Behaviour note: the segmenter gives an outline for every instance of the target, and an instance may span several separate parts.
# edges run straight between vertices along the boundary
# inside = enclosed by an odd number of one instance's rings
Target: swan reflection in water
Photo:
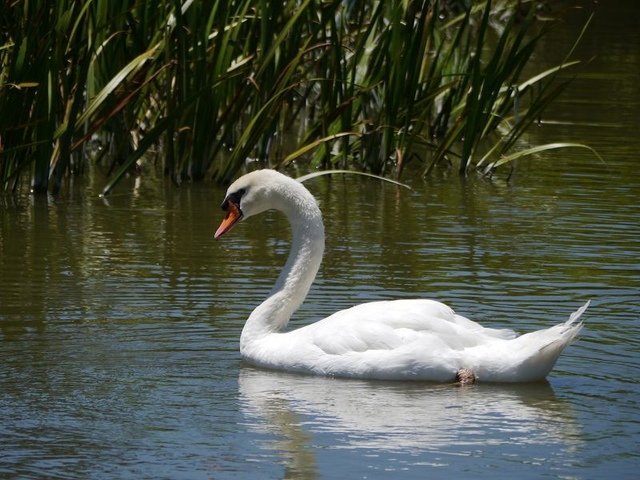
[[[367,449],[390,452],[464,455],[498,445],[555,445],[554,449],[574,450],[580,443],[580,429],[573,416],[570,404],[556,397],[549,382],[501,385],[478,384],[465,386],[424,383],[368,381],[303,376],[295,374],[262,370],[244,365],[239,376],[240,407],[250,430],[268,435],[275,435],[279,440],[265,443],[259,448],[283,455],[285,465],[305,477],[312,477],[316,468],[313,447],[324,442],[316,436],[333,433],[332,443],[324,448]]]

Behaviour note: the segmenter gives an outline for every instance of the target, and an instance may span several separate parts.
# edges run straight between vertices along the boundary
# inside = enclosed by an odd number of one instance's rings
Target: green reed
[[[275,167],[302,160],[311,168],[347,168],[399,177],[408,160],[423,162],[425,174],[442,161],[456,161],[461,174],[476,166],[489,173],[508,158],[519,137],[565,86],[554,77],[569,62],[527,80],[520,79],[543,32],[535,17],[535,3],[522,17],[522,2],[476,2],[461,11],[453,8],[463,2],[415,0],[400,2],[227,0],[206,2],[180,1],[37,0],[6,4],[0,14],[0,151],[0,181],[4,190],[13,190],[24,175],[30,175],[33,191],[58,191],[67,175],[81,172],[89,160],[109,163],[112,172],[105,194],[143,159],[159,158],[164,172],[177,183],[205,178],[228,182],[249,161]],[[107,147],[98,153],[90,148],[96,140]]]

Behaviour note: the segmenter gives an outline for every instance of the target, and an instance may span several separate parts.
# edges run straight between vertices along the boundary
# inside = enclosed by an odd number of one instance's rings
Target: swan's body
[[[576,337],[582,325],[577,320],[587,307],[588,302],[570,317],[567,322],[550,328],[518,336],[513,331],[490,329],[456,314],[447,305],[431,300],[403,300],[367,303],[343,310],[313,324],[288,332],[281,332],[294,312],[303,302],[320,266],[324,248],[324,229],[320,211],[313,196],[301,183],[272,170],[260,170],[241,177],[229,187],[223,206],[228,213],[216,233],[216,238],[228,231],[237,221],[270,209],[282,210],[291,222],[293,236],[290,255],[269,297],[251,313],[241,334],[240,349],[242,357],[250,363],[267,368],[332,376],[396,380],[453,381],[460,370],[470,370],[479,381],[518,382],[539,380],[546,377],[564,348]]]

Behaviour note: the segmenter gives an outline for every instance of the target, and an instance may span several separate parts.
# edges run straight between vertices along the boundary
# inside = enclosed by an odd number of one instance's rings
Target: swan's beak
[[[214,238],[217,239],[232,228],[243,216],[241,211],[238,205],[232,201],[228,201],[227,204],[226,214],[223,220],[214,235]]]

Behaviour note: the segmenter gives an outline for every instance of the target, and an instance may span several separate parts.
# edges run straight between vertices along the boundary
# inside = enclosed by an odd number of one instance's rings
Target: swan
[[[547,376],[563,349],[575,339],[583,324],[577,321],[588,307],[588,302],[571,315],[565,323],[519,336],[512,330],[487,328],[456,313],[445,304],[429,299],[405,299],[365,303],[335,313],[319,321],[291,331],[283,331],[293,314],[304,301],[321,263],[325,241],[324,227],[320,210],[314,197],[300,182],[274,170],[264,169],[243,175],[229,186],[222,204],[225,215],[213,238],[218,239],[239,222],[257,214],[273,209],[283,212],[289,220],[292,230],[291,249],[285,265],[268,297],[252,311],[243,328],[240,339],[240,352],[243,360],[258,367],[326,376],[390,380],[410,380],[471,383],[476,381],[491,382],[525,382],[542,380]]]

